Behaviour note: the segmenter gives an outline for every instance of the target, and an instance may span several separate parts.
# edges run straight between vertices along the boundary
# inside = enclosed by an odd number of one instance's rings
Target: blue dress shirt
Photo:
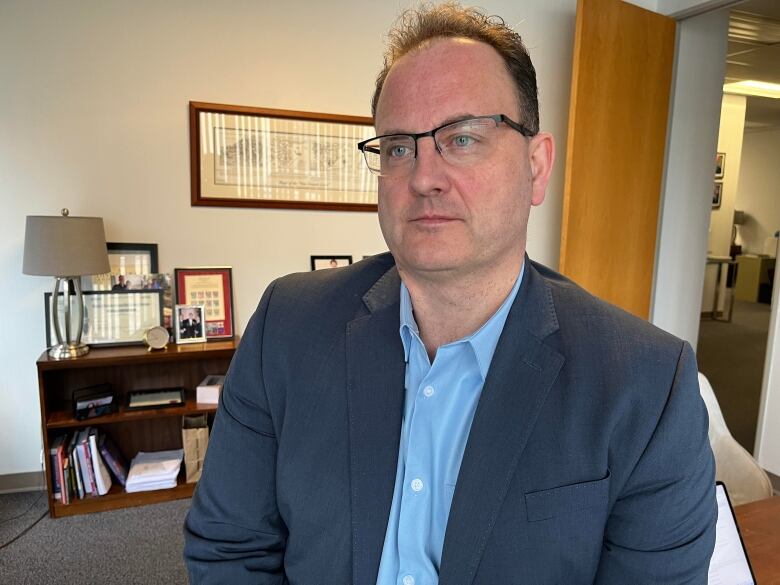
[[[445,531],[456,481],[473,417],[494,352],[510,309],[521,283],[524,271],[524,263],[512,290],[494,315],[478,330],[465,338],[439,347],[431,365],[414,318],[409,291],[402,282],[400,297],[400,332],[406,359],[404,418],[402,425],[395,487],[376,585],[437,585]]]

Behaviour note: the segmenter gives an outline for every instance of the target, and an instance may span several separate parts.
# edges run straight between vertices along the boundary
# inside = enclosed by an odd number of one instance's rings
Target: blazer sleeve
[[[277,442],[263,379],[263,335],[266,316],[275,284],[266,291],[249,323],[227,374],[210,438],[201,479],[198,483],[184,527],[184,556],[191,584],[285,584],[283,561],[287,531],[276,504],[275,477]]]
[[[710,558],[714,549],[717,512],[714,485],[714,461],[708,438],[708,415],[699,392],[696,361],[691,347],[684,342],[678,361],[676,372],[663,409],[652,436],[618,497],[607,522],[603,547],[595,585],[655,584],[686,585],[707,585]]]

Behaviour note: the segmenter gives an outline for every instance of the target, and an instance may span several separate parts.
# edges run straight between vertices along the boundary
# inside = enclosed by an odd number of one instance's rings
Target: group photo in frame
[[[185,267],[174,269],[174,280],[176,291],[176,305],[200,305],[204,306],[203,319],[205,326],[204,332],[207,340],[230,339],[234,338],[234,321],[232,271],[231,267]]]
[[[83,291],[84,305],[82,343],[93,346],[142,345],[145,332],[150,327],[163,325],[163,292],[159,290],[141,290],[137,291]],[[45,312],[46,340],[47,347],[51,347],[56,338],[51,313],[51,291],[44,294]],[[62,304],[64,300],[64,293],[59,293],[58,304]]]
[[[138,289],[144,287],[136,285],[130,286],[131,282],[138,281],[141,277],[146,275],[157,274],[159,270],[158,259],[158,246],[154,243],[130,243],[106,242],[110,272],[105,274],[82,276],[82,290],[122,290],[126,288]]]
[[[351,255],[312,255],[310,258],[311,271],[316,270],[343,267],[352,264],[353,260]]]
[[[197,343],[207,342],[205,322],[205,306],[192,304],[177,304],[174,309],[175,321],[175,340],[176,344]]]
[[[260,207],[352,211],[377,211],[377,180],[364,163],[363,156],[357,147],[358,142],[374,137],[373,119],[369,117],[353,116],[196,102],[189,102],[190,126],[191,206]]]

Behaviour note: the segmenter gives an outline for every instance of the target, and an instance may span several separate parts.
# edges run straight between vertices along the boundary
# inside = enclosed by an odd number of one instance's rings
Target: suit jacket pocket
[[[607,470],[607,475],[601,479],[556,487],[549,489],[526,493],[525,498],[527,517],[528,522],[536,522],[552,518],[561,515],[568,515],[579,510],[595,507],[606,507],[609,495],[609,484],[610,474]]]

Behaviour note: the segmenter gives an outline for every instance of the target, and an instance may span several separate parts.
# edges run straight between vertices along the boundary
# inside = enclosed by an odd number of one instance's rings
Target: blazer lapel
[[[347,323],[347,387],[349,426],[353,548],[353,584],[358,585],[376,582],[392,500],[396,474],[403,406],[405,367],[403,348],[399,333],[399,302],[400,280],[397,269],[393,266],[362,299],[369,312]]]
[[[472,582],[488,539],[523,451],[544,401],[564,362],[563,355],[543,344],[542,339],[559,329],[551,292],[526,255],[524,280],[509,314],[493,358],[479,401],[465,449],[446,529],[439,580],[440,585],[467,585]]]

